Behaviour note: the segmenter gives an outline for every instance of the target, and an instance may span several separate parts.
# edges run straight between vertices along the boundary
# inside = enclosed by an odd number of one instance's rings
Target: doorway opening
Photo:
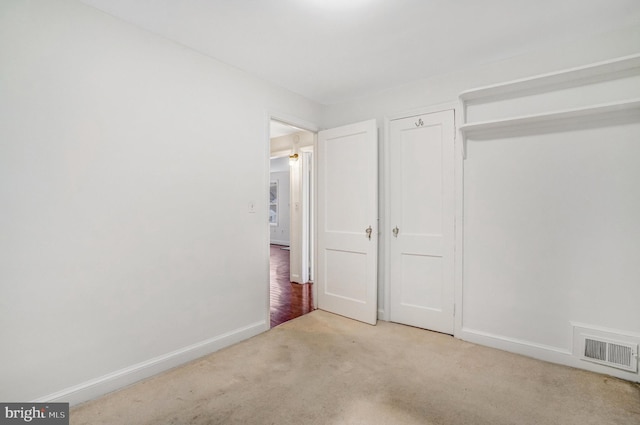
[[[270,119],[270,170],[269,203],[270,257],[270,280],[269,284],[270,304],[270,324],[271,328],[312,311],[315,307],[313,281],[314,254],[313,169],[313,153],[315,138],[315,133],[278,120]]]

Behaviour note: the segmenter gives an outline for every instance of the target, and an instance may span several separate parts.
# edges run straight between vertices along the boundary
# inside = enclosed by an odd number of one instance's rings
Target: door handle
[[[391,231],[393,232],[393,236],[397,238],[398,237],[399,229],[397,226]]]
[[[372,227],[370,226],[366,229],[365,230],[366,234],[369,240],[371,240],[372,231]]]

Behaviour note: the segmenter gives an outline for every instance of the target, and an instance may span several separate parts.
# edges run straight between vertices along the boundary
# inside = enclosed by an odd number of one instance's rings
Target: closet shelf
[[[464,102],[483,101],[480,99],[504,96],[512,93],[540,88],[548,86],[560,86],[564,84],[571,84],[577,80],[602,77],[603,79],[607,79],[607,75],[619,72],[627,71],[636,68],[640,68],[640,54],[632,55],[565,70],[512,81],[473,89],[462,92],[458,97]]]
[[[522,116],[504,119],[465,124],[460,126],[460,130],[465,137],[471,136],[494,131],[512,129],[520,127],[533,127],[556,122],[584,118],[594,118],[601,115],[609,115],[637,111],[640,118],[640,98],[627,100],[572,109],[556,111],[548,113]]]

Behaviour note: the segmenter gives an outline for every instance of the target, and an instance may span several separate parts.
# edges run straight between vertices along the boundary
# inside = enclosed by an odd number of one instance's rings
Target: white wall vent
[[[574,340],[574,354],[578,356],[583,360],[636,373],[638,372],[638,342],[633,340],[636,338],[625,335],[580,327],[574,328],[574,335],[578,341]]]
[[[586,336],[584,342],[584,348],[583,359],[633,372],[637,372],[637,357],[638,345],[628,344],[617,341],[605,341],[596,337]]]

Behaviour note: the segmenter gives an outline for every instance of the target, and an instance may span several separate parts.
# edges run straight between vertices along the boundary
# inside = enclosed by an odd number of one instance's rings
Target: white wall
[[[462,287],[456,288],[462,308],[456,334],[466,339],[554,361],[608,373],[618,373],[613,370],[584,364],[570,358],[572,321],[581,322],[640,336],[640,298],[639,271],[635,259],[640,258],[640,224],[637,219],[640,214],[640,176],[638,172],[638,122],[610,127],[568,131],[542,137],[533,136],[469,143],[469,157],[464,163],[464,199],[458,193],[459,207],[464,203],[464,217],[458,218],[458,225],[464,224],[464,241],[460,238],[464,259]],[[544,50],[496,63],[473,67],[385,92],[377,96],[327,107],[322,125],[332,127],[371,118],[378,118],[381,139],[380,184],[385,187],[385,118],[458,101],[458,93],[472,88],[558,70],[640,52],[640,25],[569,44],[550,46]],[[381,223],[379,307],[381,317],[387,317],[385,296],[388,283],[384,261],[384,242],[390,231],[384,217],[386,193],[381,193]],[[580,99],[586,92],[581,90],[571,98]],[[628,80],[622,88],[628,91],[633,89]],[[623,375],[627,379],[638,380],[638,375]],[[464,162],[458,158],[458,176]],[[553,109],[554,101],[546,106]]]
[[[271,182],[278,182],[278,216],[277,225],[270,225],[270,241],[272,244],[289,245],[290,241],[290,180],[289,161],[288,157],[271,158]]]
[[[267,329],[268,317],[268,113],[279,113],[317,123],[320,106],[72,0],[5,0],[0,3],[0,247],[0,341],[0,400],[19,401],[43,398],[78,402]],[[249,213],[249,202],[255,203],[256,213]]]
[[[270,160],[270,170],[272,173],[275,172],[289,172],[290,167],[289,162],[289,158],[285,156],[286,157],[272,158]]]
[[[464,326],[468,332],[484,332],[513,339],[520,339],[570,353],[572,346],[570,322],[577,322],[640,334],[640,269],[637,264],[640,253],[640,168],[640,120],[634,123],[581,129],[563,129],[562,133],[528,134],[468,143],[468,157],[465,161],[464,282]]]

